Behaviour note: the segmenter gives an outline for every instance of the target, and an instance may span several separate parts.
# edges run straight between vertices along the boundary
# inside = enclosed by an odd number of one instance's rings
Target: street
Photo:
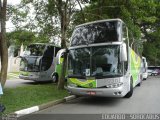
[[[158,76],[153,76],[155,77],[150,76],[149,77],[147,80],[143,81],[142,85],[140,87],[136,87],[134,90],[133,96],[130,98],[113,98],[93,97],[81,97],[65,103],[50,107],[50,108],[43,110],[35,114],[49,114],[47,115],[51,117],[55,116],[52,114],[99,114],[106,113],[104,114],[113,113],[126,113],[130,114],[135,113],[160,113],[160,103],[159,105],[160,98],[159,94],[160,88],[160,77]],[[36,115],[30,115],[27,117],[23,117],[20,119],[27,120],[35,116]]]
[[[5,88],[13,88],[27,85],[34,84],[35,84],[35,82],[30,80],[25,80],[17,78],[11,78],[13,79],[9,79],[6,81]]]

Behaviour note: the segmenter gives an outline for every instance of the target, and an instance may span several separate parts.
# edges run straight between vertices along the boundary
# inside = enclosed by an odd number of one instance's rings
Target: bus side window
[[[53,57],[54,51],[54,46],[47,46],[47,47],[44,53],[44,56],[49,57]]]
[[[127,39],[127,29],[125,25],[123,23],[122,31],[123,29],[122,34],[122,39],[125,40]]]
[[[44,71],[48,70],[51,66],[53,61],[54,50],[54,46],[47,46],[44,52],[44,54],[42,58],[42,61],[41,70]]]
[[[56,58],[57,52],[62,48],[57,47],[55,47],[55,55],[54,55]]]
[[[128,45],[128,35],[127,31],[128,33],[127,28],[125,25],[126,24],[123,24],[122,29],[122,41],[123,39],[126,44],[127,47]],[[126,73],[128,69],[128,61],[124,62],[124,73]],[[127,49],[127,54],[129,50],[128,51],[128,46]]]

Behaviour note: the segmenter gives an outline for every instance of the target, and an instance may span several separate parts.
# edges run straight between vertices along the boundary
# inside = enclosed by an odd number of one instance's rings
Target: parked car
[[[157,75],[160,75],[160,69],[156,69],[157,73]]]
[[[158,75],[158,71],[156,69],[151,72],[151,76],[155,76]]]
[[[151,76],[153,70],[149,69],[147,69],[148,75]]]

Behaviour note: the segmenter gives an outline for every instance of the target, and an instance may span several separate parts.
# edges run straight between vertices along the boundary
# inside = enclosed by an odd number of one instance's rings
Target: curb
[[[71,95],[71,96],[64,97],[63,99],[58,99],[60,100],[53,101],[39,105],[40,106],[35,106],[28,108],[17,111],[13,113],[9,114],[9,116],[12,115],[14,115],[14,117],[18,117],[16,118],[23,116],[36,112],[40,111],[41,110],[45,109],[54,105],[55,105],[69,101],[74,99],[77,98],[75,95]]]

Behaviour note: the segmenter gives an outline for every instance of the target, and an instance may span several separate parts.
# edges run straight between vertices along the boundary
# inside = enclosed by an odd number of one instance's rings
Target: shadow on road
[[[66,103],[67,104],[75,104],[76,103],[82,105],[88,105],[101,106],[105,105],[106,106],[112,106],[120,103],[118,102],[121,102],[122,99],[124,100],[126,98],[115,98],[103,97],[80,97],[76,99]]]
[[[27,82],[29,81],[25,82],[26,81],[22,82],[22,84],[29,85],[38,85],[49,84],[53,83],[51,84],[56,84],[49,81],[38,82],[32,81]]]

